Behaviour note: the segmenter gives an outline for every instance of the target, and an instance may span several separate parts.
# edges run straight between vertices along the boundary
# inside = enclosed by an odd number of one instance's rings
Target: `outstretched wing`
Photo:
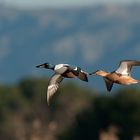
[[[110,92],[113,86],[113,82],[109,80],[106,78],[104,78],[104,79],[106,86],[107,90]]]
[[[74,73],[72,74],[76,74],[74,75],[80,79],[80,80],[88,82],[88,76],[87,78],[88,73],[82,70],[81,69],[80,67],[76,67],[72,70],[70,70]]]
[[[49,82],[48,88],[47,91],[47,102],[49,106],[50,102],[50,101],[53,95],[55,94],[59,87],[60,82],[64,79],[63,78],[60,74],[56,74],[56,72],[51,78]]]
[[[87,75],[89,74],[81,70],[79,73],[78,78],[84,81],[88,82],[88,78]]]
[[[121,61],[117,70],[116,69],[116,73],[119,73],[123,75],[131,75],[131,72],[132,66],[140,66],[140,61],[130,60],[124,60],[122,61]]]

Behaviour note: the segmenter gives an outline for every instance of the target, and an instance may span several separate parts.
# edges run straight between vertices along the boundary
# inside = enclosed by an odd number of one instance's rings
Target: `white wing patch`
[[[76,67],[73,69],[76,71],[79,69]]]
[[[127,69],[119,70],[121,69],[117,70],[116,72],[121,74],[124,75],[128,75],[129,73],[128,74]]]
[[[89,74],[85,71],[81,70],[81,72],[87,75]]]
[[[59,64],[55,66],[54,71],[59,74],[62,74],[68,70],[69,65],[67,64]]]
[[[57,70],[63,68],[61,67],[70,66],[67,64],[59,64],[57,65],[56,65],[54,70],[57,71]]]
[[[128,73],[128,68],[127,63],[123,62],[122,62],[119,67],[116,71],[116,73],[118,73],[124,75],[130,75],[130,73]]]

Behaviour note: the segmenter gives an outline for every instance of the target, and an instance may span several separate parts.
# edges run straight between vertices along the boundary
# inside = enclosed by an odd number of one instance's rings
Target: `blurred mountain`
[[[91,71],[102,68],[108,71],[114,70],[118,64],[121,59],[135,59],[140,60],[140,20],[139,16],[140,12],[140,5],[105,5],[86,7],[81,8],[59,9],[53,9],[31,10],[26,11],[12,8],[1,5],[0,8],[0,66],[1,64],[0,73],[0,81],[2,82],[11,83],[15,82],[21,78],[25,76],[32,75],[46,74],[46,71],[40,71],[34,67],[38,64],[46,62],[59,63],[69,63],[74,65],[78,65],[77,64],[87,71]],[[136,75],[140,79],[138,71]],[[96,86],[96,83],[93,85]]]

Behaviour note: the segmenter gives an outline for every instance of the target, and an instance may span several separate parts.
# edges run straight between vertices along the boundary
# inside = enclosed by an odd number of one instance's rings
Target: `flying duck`
[[[111,91],[112,88],[114,83],[125,85],[135,84],[139,82],[139,81],[131,77],[131,72],[132,66],[140,66],[140,61],[130,60],[124,60],[120,61],[120,63],[118,69],[110,73],[102,70],[98,70],[89,74],[90,75],[97,75],[102,76],[105,82],[107,90],[110,91]]]
[[[76,78],[76,77],[83,81],[89,82],[88,81],[88,76],[87,78],[88,73],[83,71],[80,67],[75,67],[71,66],[68,64],[60,64],[54,65],[49,63],[45,63],[43,64],[35,66],[38,68],[42,68],[51,69],[55,72],[52,76],[49,81],[47,92],[47,101],[48,105],[50,104],[50,100],[54,94],[55,94],[59,87],[59,85],[64,78]]]

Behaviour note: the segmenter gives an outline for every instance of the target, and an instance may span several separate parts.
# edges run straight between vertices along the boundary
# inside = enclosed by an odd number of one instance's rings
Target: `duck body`
[[[73,67],[67,64],[57,64],[59,65],[55,65],[54,69],[55,73],[61,74],[63,77],[68,78],[76,78],[78,75],[80,71],[78,71],[77,67]]]
[[[132,60],[122,60],[124,61],[120,61],[120,63],[118,69],[110,73],[102,70],[98,70],[92,73],[90,73],[90,75],[95,74],[93,75],[98,75],[103,77],[108,91],[111,91],[113,84],[115,83],[123,85],[137,84],[139,81],[131,77],[131,72],[132,66],[140,66],[140,61]]]
[[[113,73],[109,73],[105,78],[115,83],[125,85],[135,84],[138,83],[138,80],[135,79],[130,76],[126,75],[122,75],[115,72],[111,72]]]
[[[50,79],[49,81],[47,93],[47,101],[49,106],[50,100],[54,94],[55,94],[59,87],[59,85],[64,78],[79,78],[80,80],[88,82],[88,76],[87,78],[88,73],[87,73],[83,71],[82,71],[80,67],[75,67],[71,66],[68,64],[59,64],[55,65],[47,63],[43,63],[45,64],[42,64],[35,67],[40,68],[52,69],[54,72],[54,73]]]

